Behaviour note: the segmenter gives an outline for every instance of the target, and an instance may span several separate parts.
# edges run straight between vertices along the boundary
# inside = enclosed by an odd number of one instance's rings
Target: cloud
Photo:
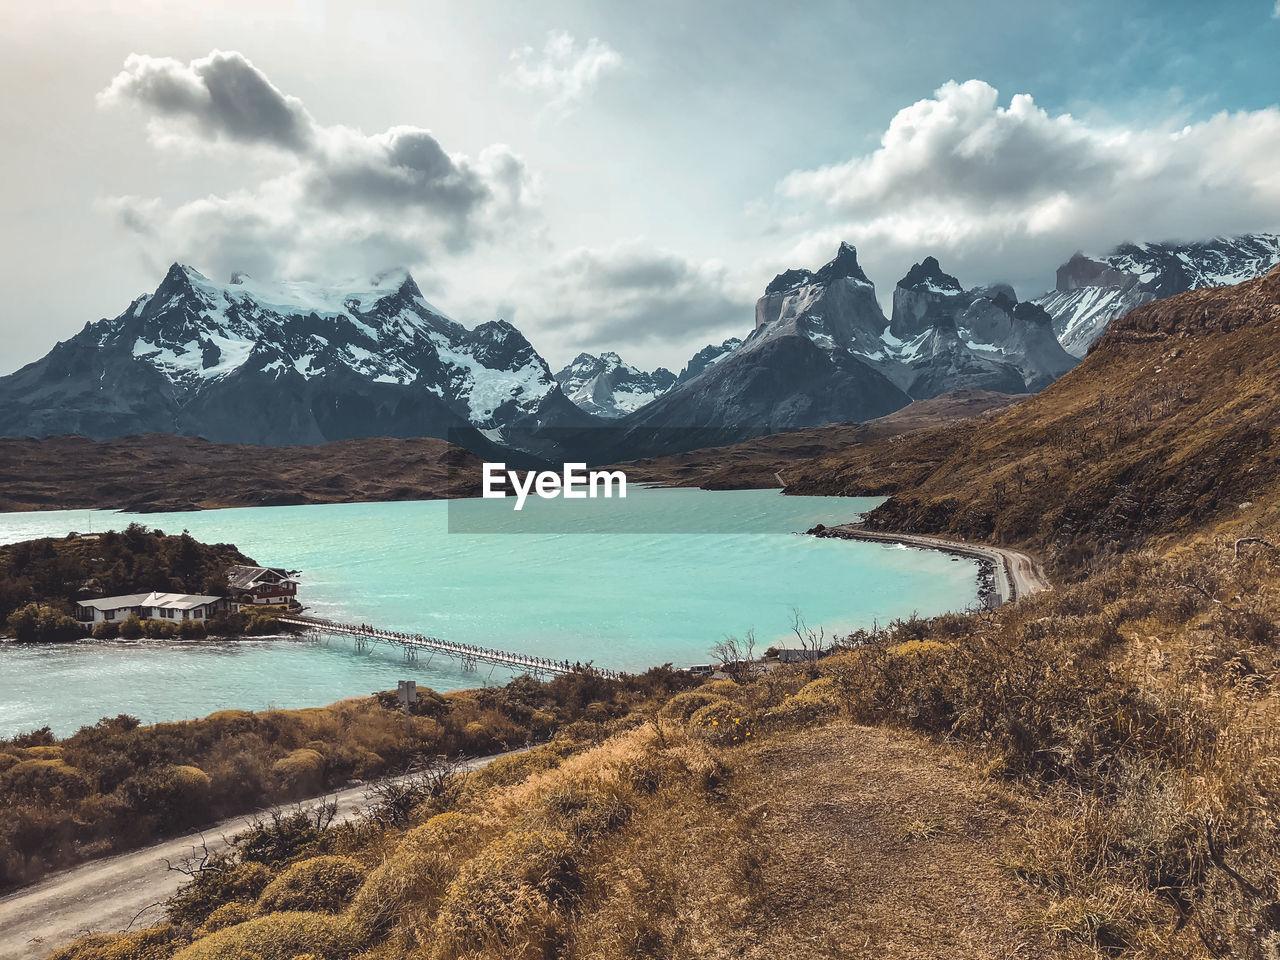
[[[971,271],[965,282],[1036,277],[1077,249],[1103,250],[1121,241],[1201,238],[1218,233],[1274,229],[1280,219],[1280,171],[1271,160],[1280,152],[1280,108],[1220,114],[1190,126],[1133,129],[1089,123],[1067,114],[1050,115],[1027,95],[1017,95],[1001,107],[996,89],[980,80],[943,84],[933,96],[901,109],[889,123],[876,150],[833,165],[793,172],[778,184],[779,219],[803,213],[804,237],[790,255],[818,256],[840,238],[855,241],[870,269],[881,268],[880,283],[895,281],[909,263],[931,253],[949,257],[951,266]]]
[[[556,339],[588,348],[641,349],[646,357],[658,351],[669,357],[732,333],[741,336],[751,328],[753,296],[743,294],[724,264],[715,260],[698,262],[635,240],[599,249],[579,248],[565,254],[546,272],[543,287],[532,292],[536,301],[547,306],[524,311],[535,315],[538,326],[556,331]]]
[[[285,95],[242,55],[236,52],[215,51],[186,65],[175,59],[133,54],[126,59],[124,68],[99,95],[99,103],[107,105],[131,101],[152,111],[158,120],[190,124],[196,134],[208,139],[269,145],[298,152],[309,147],[315,131],[315,123],[297,98]],[[163,122],[153,128],[162,136]]]
[[[237,162],[244,151],[266,147],[285,162],[268,176],[255,177],[253,163],[242,163],[247,183],[225,195],[201,197],[170,207],[151,197],[117,197],[105,202],[125,226],[142,238],[157,260],[188,259],[219,273],[241,268],[264,275],[365,271],[429,262],[443,253],[458,253],[525,215],[534,204],[535,181],[521,158],[504,145],[489,146],[473,157],[447,151],[428,129],[401,125],[370,136],[347,126],[318,124],[297,98],[285,94],[240,53],[217,51],[187,64],[172,59],[132,55],[98,100],[105,107],[131,104],[147,113],[153,143],[160,149],[194,150],[213,146]]]
[[[548,109],[566,114],[588,97],[602,76],[621,67],[623,57],[607,43],[597,38],[591,38],[580,48],[574,37],[565,31],[549,31],[541,53],[528,46],[514,50],[510,55],[511,70],[503,78],[514,86],[546,98]]]
[[[1277,0],[1276,5],[1271,16],[1276,19],[1280,19],[1280,0]]]

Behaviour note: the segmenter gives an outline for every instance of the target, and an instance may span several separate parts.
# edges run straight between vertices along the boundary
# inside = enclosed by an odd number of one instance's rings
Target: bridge
[[[551,677],[587,670],[611,679],[621,678],[622,673],[586,665],[487,648],[425,636],[380,629],[368,624],[350,624],[318,617],[291,615],[277,617],[277,621],[317,633],[355,637],[357,650],[366,649],[374,643],[384,643],[402,648],[407,660],[416,660],[420,652],[427,651],[430,655],[428,661],[437,654],[442,654],[458,661],[464,670],[476,670],[483,664],[529,674],[536,678]]]

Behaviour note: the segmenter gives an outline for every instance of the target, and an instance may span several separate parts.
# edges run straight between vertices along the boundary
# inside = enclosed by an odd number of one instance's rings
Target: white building
[[[134,613],[141,619],[167,620],[177,622],[184,620],[207,620],[226,608],[226,600],[222,597],[154,592],[147,594],[138,594],[79,601],[76,618],[82,625],[91,626],[103,622],[121,622]]]

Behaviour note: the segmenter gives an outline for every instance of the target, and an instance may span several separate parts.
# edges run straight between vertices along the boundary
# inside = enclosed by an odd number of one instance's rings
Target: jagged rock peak
[[[813,277],[813,272],[803,268],[792,268],[779,274],[766,286],[765,293],[769,294],[782,292],[796,288],[810,282]]]
[[[872,284],[859,264],[855,246],[847,242],[841,242],[835,257],[816,272],[814,276],[816,282],[827,283],[837,279],[851,279],[867,285]]]
[[[856,248],[848,242],[841,242],[835,257],[815,272],[804,268],[789,269],[777,275],[766,287],[765,295],[786,292],[811,283],[829,283],[838,279],[851,279],[861,284],[872,285],[858,261]]]
[[[943,272],[937,259],[929,255],[922,262],[914,264],[904,277],[898,283],[898,287],[909,289],[927,289],[933,292],[954,295],[964,291],[956,277]]]

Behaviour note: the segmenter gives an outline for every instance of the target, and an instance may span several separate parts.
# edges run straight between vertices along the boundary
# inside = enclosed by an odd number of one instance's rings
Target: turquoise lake
[[[633,488],[624,501],[532,501],[516,515],[509,500],[433,501],[272,507],[139,515],[84,510],[0,514],[0,542],[122,528],[132,521],[211,542],[231,542],[260,563],[303,570],[301,600],[317,615],[520,652],[635,671],[668,661],[678,666],[707,662],[711,647],[725,636],[755,631],[757,650],[790,637],[793,609],[831,634],[904,616],[962,609],[976,602],[978,565],[942,553],[794,535],[817,524],[847,522],[879,500],[784,496],[773,490],[719,492]],[[202,716],[218,709],[312,706],[388,688],[404,677],[443,691],[510,679],[503,670],[468,672],[442,656],[407,664],[399,650],[378,644],[363,653],[344,640],[263,639],[233,642],[169,643],[82,643],[48,648],[0,644],[0,737],[46,725],[62,736],[103,717],[127,712],[147,722]],[[451,526],[503,530],[495,533],[450,533]]]

